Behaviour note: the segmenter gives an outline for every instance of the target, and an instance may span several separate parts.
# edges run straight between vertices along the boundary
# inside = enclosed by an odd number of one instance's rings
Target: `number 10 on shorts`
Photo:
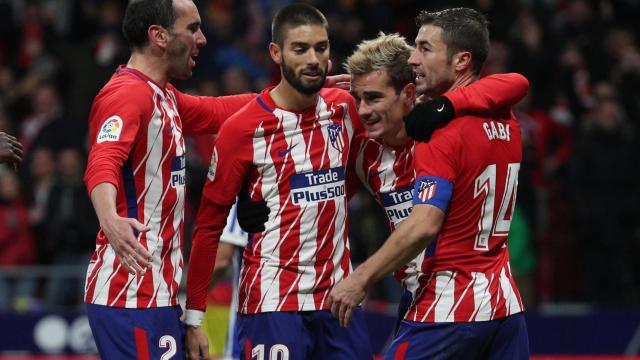
[[[268,358],[265,358],[265,344],[257,344],[251,351],[251,360],[289,360],[289,350],[285,345],[281,344],[275,344],[271,347],[269,351]]]

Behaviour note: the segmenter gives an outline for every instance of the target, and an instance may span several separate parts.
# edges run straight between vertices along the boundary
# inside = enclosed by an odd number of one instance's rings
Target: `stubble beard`
[[[296,76],[294,68],[288,66],[282,57],[282,70],[283,76],[286,80],[293,88],[302,93],[306,95],[311,95],[315,94],[320,91],[324,85],[326,77],[326,72],[319,67],[318,70],[320,73],[320,79],[316,82],[305,82],[302,78],[302,74],[300,77]]]

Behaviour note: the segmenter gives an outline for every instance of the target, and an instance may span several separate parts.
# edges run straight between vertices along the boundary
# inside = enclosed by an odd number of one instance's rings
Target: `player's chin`
[[[191,69],[184,69],[184,70],[179,72],[175,75],[172,77],[178,80],[187,80],[191,78],[193,73]]]

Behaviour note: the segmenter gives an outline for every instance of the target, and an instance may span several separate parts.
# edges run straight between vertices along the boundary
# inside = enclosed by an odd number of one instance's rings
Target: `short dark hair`
[[[300,4],[292,4],[285,7],[278,11],[274,17],[272,23],[272,41],[280,46],[283,45],[285,34],[287,27],[295,27],[303,25],[321,25],[328,29],[328,23],[324,15],[316,8],[310,5],[298,3]]]
[[[149,27],[153,25],[159,25],[170,30],[174,23],[176,16],[173,4],[173,0],[131,0],[126,9],[122,29],[124,37],[132,48],[140,49],[148,44],[147,32]]]
[[[426,25],[432,25],[442,28],[442,40],[447,46],[449,61],[455,53],[462,51],[469,51],[472,55],[472,69],[475,74],[479,73],[488,55],[490,45],[488,23],[484,15],[475,10],[468,8],[453,8],[435,12],[422,11],[416,18],[416,23],[418,27]]]

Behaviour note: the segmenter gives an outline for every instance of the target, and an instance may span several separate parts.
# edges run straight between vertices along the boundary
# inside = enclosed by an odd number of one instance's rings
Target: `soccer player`
[[[181,250],[182,242],[185,184],[185,148],[183,134],[196,133],[215,133],[223,121],[256,95],[241,95],[223,98],[195,97],[181,93],[170,84],[170,79],[185,79],[190,77],[200,48],[207,42],[200,28],[200,17],[192,0],[136,0],[127,6],[122,30],[133,51],[127,65],[122,65],[94,99],[89,121],[91,147],[85,177],[86,184],[101,226],[96,241],[96,247],[88,268],[85,290],[88,317],[101,357],[108,359],[182,358],[184,328],[180,321],[181,311],[177,298],[183,263]]]
[[[266,89],[253,101],[225,122],[216,143],[197,221],[187,279],[187,345],[190,358],[207,357],[207,342],[200,325],[206,303],[206,294],[214,263],[212,259],[230,207],[246,181],[252,200],[264,199],[271,211],[264,231],[255,235],[244,251],[240,288],[238,324],[242,358],[283,359],[371,359],[372,355],[361,309],[355,309],[354,321],[347,327],[341,327],[328,310],[327,297],[332,286],[351,271],[346,226],[345,170],[354,134],[363,130],[353,120],[357,115],[353,98],[345,91],[338,89],[322,89],[329,58],[329,43],[326,18],[317,9],[305,4],[292,4],[280,10],[274,17],[272,25],[272,42],[269,49],[273,61],[281,67],[282,79],[276,87]]]
[[[349,170],[354,171],[359,180],[384,209],[390,229],[394,230],[411,212],[414,177],[413,161],[414,141],[407,134],[403,118],[413,109],[416,96],[415,77],[412,67],[408,62],[412,50],[403,37],[396,34],[381,34],[377,38],[360,43],[357,49],[347,60],[345,66],[352,79],[351,93],[356,100],[359,115],[367,133],[356,137],[353,147],[355,151],[349,165]],[[499,74],[486,77],[467,86],[457,88],[443,95],[458,115],[469,114],[487,114],[506,110],[525,96],[528,89],[528,80],[519,74]],[[418,272],[415,264],[422,262],[419,256],[396,271],[396,277],[407,291],[410,300],[418,286],[417,278]],[[403,316],[406,309],[403,302],[398,312]]]
[[[386,357],[390,359],[471,358],[528,359],[528,342],[522,304],[509,267],[507,239],[516,192],[517,178],[522,152],[519,125],[508,110],[501,114],[481,117],[461,116],[435,132],[429,143],[416,143],[414,151],[415,180],[412,212],[392,234],[379,250],[349,276],[333,288],[330,298],[332,311],[344,326],[349,323],[353,309],[363,299],[368,285],[418,256],[415,296]],[[415,68],[417,91],[432,97],[475,82],[489,50],[487,22],[482,15],[471,9],[457,8],[434,13],[423,12],[416,18],[420,29],[416,39],[416,48],[408,62]]]

